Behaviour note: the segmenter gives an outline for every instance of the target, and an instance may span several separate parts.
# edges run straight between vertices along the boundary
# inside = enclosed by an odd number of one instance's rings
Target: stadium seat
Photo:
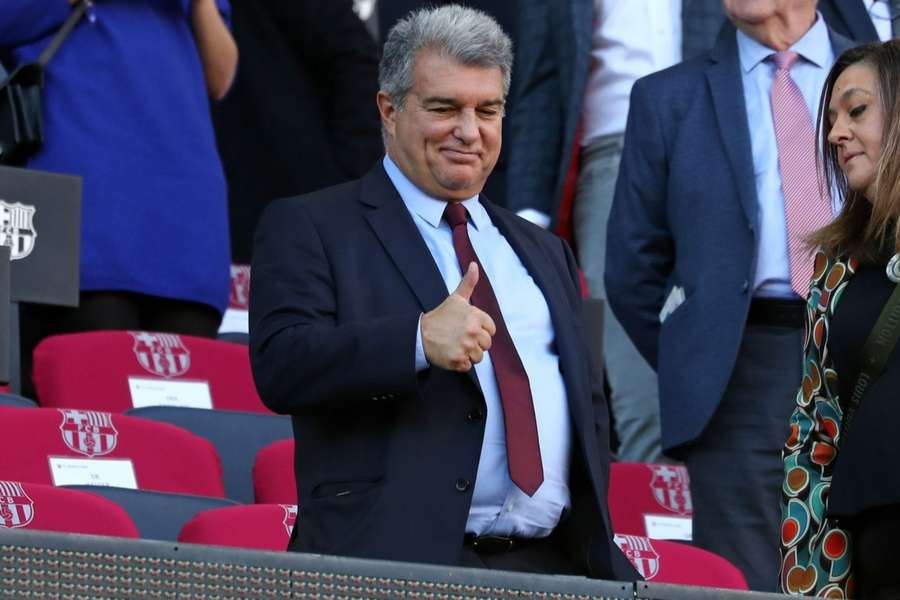
[[[28,408],[33,408],[37,406],[36,402],[23,396],[7,392],[0,392],[0,406],[10,406]]]
[[[740,570],[724,558],[713,553],[678,542],[662,540],[652,540],[646,537],[616,533],[614,537],[616,543],[646,582],[699,586],[739,590],[749,590],[746,581]]]
[[[260,401],[252,379],[247,347],[216,340],[170,334],[127,331],[103,331],[55,336],[44,339],[34,350],[33,375],[38,401],[42,406],[123,412],[128,409],[148,405],[173,405],[266,413],[272,414]]]
[[[297,505],[257,504],[218,509],[201,512],[184,525],[178,537],[178,541],[186,543],[228,546],[252,549],[279,551],[286,550],[297,515]]]
[[[608,499],[613,531],[619,533],[645,536],[657,539],[673,539],[690,541],[691,521],[693,513],[687,468],[679,465],[672,465],[616,462],[611,465]]]
[[[254,503],[254,495],[252,469],[258,451],[272,442],[293,436],[290,417],[233,411],[223,411],[157,406],[133,409],[125,413],[133,416],[171,423],[209,440],[216,448],[222,462],[225,497],[244,503]]]
[[[89,493],[115,503],[128,514],[136,526],[141,538],[172,542],[176,542],[181,527],[198,513],[209,510],[237,506],[236,502],[222,498],[110,487],[90,486],[70,486],[66,488]]]
[[[211,443],[176,426],[138,418],[101,412],[64,409],[0,407],[0,421],[4,428],[4,435],[0,436],[0,479],[60,485],[75,484],[107,485],[218,497],[224,497],[220,459]]]
[[[83,492],[34,483],[2,480],[0,484],[0,527],[134,538],[140,537],[138,530],[126,511],[111,501]]]
[[[258,453],[253,467],[253,479],[256,503],[264,504],[297,504],[297,495],[294,466],[294,439],[286,439],[275,442],[264,448]]]
[[[218,339],[235,343],[248,344],[248,319],[250,284],[250,265],[232,264],[231,269],[231,290],[229,303],[222,320],[219,330]]]

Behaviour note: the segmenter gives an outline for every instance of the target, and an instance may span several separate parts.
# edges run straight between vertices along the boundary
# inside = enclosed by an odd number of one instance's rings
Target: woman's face
[[[878,161],[881,155],[884,112],[876,71],[866,63],[857,63],[846,68],[835,81],[828,110],[830,128],[827,141],[836,148],[839,166],[846,176],[850,189],[862,194],[871,201],[875,198],[875,177]]]

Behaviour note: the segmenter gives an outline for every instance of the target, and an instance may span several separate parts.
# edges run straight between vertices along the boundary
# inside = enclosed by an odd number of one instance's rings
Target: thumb
[[[461,296],[467,301],[469,301],[476,285],[479,279],[479,271],[477,263],[473,261],[469,264],[468,268],[454,294]]]

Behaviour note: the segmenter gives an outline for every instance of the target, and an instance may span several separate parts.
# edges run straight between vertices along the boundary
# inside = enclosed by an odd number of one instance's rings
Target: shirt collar
[[[386,153],[383,160],[383,165],[388,176],[397,190],[410,213],[418,216],[436,229],[440,226],[447,202],[432,197],[421,190],[407,178]],[[490,220],[477,195],[461,202],[468,210],[470,222],[478,229],[482,229]]]
[[[805,60],[821,68],[828,68],[831,46],[828,29],[821,14],[817,12],[815,24],[796,42],[789,49],[797,53]],[[741,31],[737,29],[737,41],[742,69],[744,73],[748,73],[773,54],[774,50],[764,45]]]

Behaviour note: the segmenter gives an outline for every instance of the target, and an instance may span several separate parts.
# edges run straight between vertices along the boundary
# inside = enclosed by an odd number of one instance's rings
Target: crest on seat
[[[297,514],[297,505],[282,504],[281,506],[284,511],[284,516],[283,523],[289,537],[291,535],[296,522]]]
[[[693,514],[689,476],[686,468],[682,466],[658,465],[650,465],[652,475],[650,486],[653,496],[659,505],[669,511],[686,516]]]
[[[10,260],[18,260],[26,258],[33,251],[37,235],[33,222],[33,218],[36,212],[36,207],[16,202],[11,204],[0,200],[0,245],[10,247]]]
[[[246,265],[231,265],[231,289],[230,294],[229,307],[234,309],[245,310],[249,310],[250,278],[250,267]]]
[[[25,527],[33,520],[34,512],[34,502],[27,494],[20,483],[11,481],[0,481],[0,527],[13,528]]]
[[[659,555],[653,547],[650,540],[645,537],[620,534],[615,534],[614,541],[626,557],[645,580],[651,580],[657,575],[660,567],[660,559]]]
[[[171,334],[143,332],[135,332],[130,332],[134,340],[133,351],[138,362],[144,369],[152,374],[166,378],[177,377],[186,373],[190,367],[190,353],[179,335]]]
[[[64,409],[59,409],[63,418],[60,428],[64,442],[72,451],[91,457],[106,455],[116,448],[118,433],[113,424],[111,414],[107,412],[87,411]]]

